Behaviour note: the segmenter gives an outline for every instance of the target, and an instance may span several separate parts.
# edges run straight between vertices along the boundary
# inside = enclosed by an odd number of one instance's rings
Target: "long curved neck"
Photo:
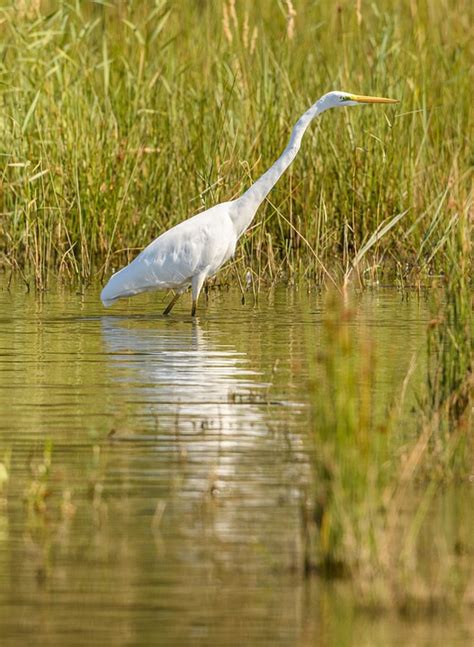
[[[302,138],[307,128],[313,119],[331,106],[326,104],[324,96],[302,115],[293,128],[289,142],[281,155],[271,167],[239,198],[234,202],[232,217],[239,237],[246,230],[252,221],[258,208],[279,179],[295,158],[299,150]]]

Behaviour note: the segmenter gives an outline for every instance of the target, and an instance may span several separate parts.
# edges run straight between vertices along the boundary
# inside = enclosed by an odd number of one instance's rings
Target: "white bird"
[[[275,184],[297,155],[303,135],[313,119],[330,108],[352,106],[367,103],[398,103],[393,99],[356,95],[339,91],[334,91],[324,95],[303,114],[294,127],[288,144],[281,155],[269,169],[238,199],[221,203],[182,222],[165,232],[148,245],[131,263],[113,275],[101,292],[101,300],[106,307],[118,299],[133,296],[142,292],[171,289],[176,292],[163,314],[168,315],[179,297],[188,287],[192,286],[192,307],[191,316],[195,316],[198,297],[206,279],[213,276],[234,254],[237,242],[252,222],[258,208]]]

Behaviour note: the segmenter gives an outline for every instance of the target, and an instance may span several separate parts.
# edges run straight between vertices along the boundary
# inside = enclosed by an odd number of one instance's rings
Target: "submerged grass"
[[[471,253],[471,241],[466,235],[465,220],[460,218],[452,225],[445,251],[451,270],[444,283],[443,298],[435,304],[436,313],[426,332],[428,374],[424,384],[409,385],[414,369],[412,365],[392,405],[388,406],[383,424],[375,424],[374,371],[372,344],[368,331],[355,334],[352,322],[353,312],[339,295],[328,303],[322,352],[312,360],[311,436],[314,447],[313,458],[314,490],[303,508],[306,571],[317,570],[329,576],[344,575],[352,578],[362,604],[373,606],[393,606],[406,613],[456,606],[468,599],[472,566],[466,558],[474,549],[471,539],[472,515],[462,520],[469,531],[453,529],[450,524],[440,524],[436,539],[429,536],[433,516],[438,514],[451,482],[457,482],[460,495],[466,493],[473,453],[472,434],[473,392],[472,299],[466,279],[465,264]],[[416,393],[418,403],[415,408],[406,396],[409,388]]]
[[[268,281],[300,277],[322,282],[327,273],[341,280],[355,268],[360,280],[417,282],[449,269],[449,258],[444,252],[454,222],[467,218],[469,183],[469,5],[468,0],[400,3],[396,9],[386,0],[375,3],[345,2],[204,1],[171,3],[60,1],[3,2],[0,8],[0,130],[2,146],[0,164],[0,257],[3,267],[22,272],[25,280],[43,286],[51,270],[67,279],[87,281],[110,273],[161,232],[194,212],[238,195],[273,162],[286,143],[293,122],[323,93],[333,88],[400,98],[398,108],[346,109],[324,116],[306,136],[299,158],[273,191],[241,245],[231,270],[243,276],[249,269]],[[406,215],[395,225],[393,218],[407,210]],[[383,237],[373,236],[391,222]]]

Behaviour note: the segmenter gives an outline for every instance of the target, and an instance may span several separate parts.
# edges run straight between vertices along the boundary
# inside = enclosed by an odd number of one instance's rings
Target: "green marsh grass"
[[[269,196],[229,268],[229,281],[250,270],[266,282],[302,278],[318,282],[346,277],[356,258],[359,281],[417,283],[446,270],[445,245],[455,219],[466,216],[469,187],[469,2],[448,0],[393,3],[262,1],[112,2],[26,0],[0,3],[0,150],[0,261],[3,267],[42,287],[50,272],[59,273],[64,280],[85,282],[104,277],[130,259],[153,238],[182,219],[217,202],[237,196],[272,163],[287,142],[294,121],[323,93],[334,88],[401,99],[398,107],[368,107],[333,111],[311,126],[297,160]],[[376,231],[404,211],[403,217],[361,257],[360,252]]]
[[[472,441],[473,403],[472,300],[464,266],[472,251],[464,220],[460,218],[451,229],[445,252],[452,267],[434,306],[434,317],[426,331],[427,372],[425,381],[413,380],[416,364],[415,358],[392,403],[386,402],[383,423],[377,422],[377,412],[374,354],[369,331],[355,330],[349,296],[329,295],[325,310],[325,328],[320,350],[312,356],[310,389],[311,399],[310,440],[312,449],[313,489],[303,506],[302,521],[305,550],[305,572],[315,570],[330,577],[345,576],[352,578],[361,604],[373,607],[395,607],[402,613],[429,612],[461,604],[467,595],[472,569],[461,556],[473,550],[472,542],[460,538],[472,525],[472,515],[461,520],[460,529],[445,523],[439,525],[436,538],[429,537],[433,519],[449,496],[450,484],[457,483],[457,496],[462,496],[469,481],[474,447]]]
[[[442,295],[444,300],[438,306],[439,314],[432,322],[428,336],[428,389],[426,405],[428,413],[437,412],[445,422],[444,432],[448,435],[453,432],[468,413],[473,386],[473,321],[472,310],[473,302],[469,284],[469,260],[472,254],[472,245],[467,225],[467,219],[461,218],[454,223],[445,246],[446,265],[449,269]]]

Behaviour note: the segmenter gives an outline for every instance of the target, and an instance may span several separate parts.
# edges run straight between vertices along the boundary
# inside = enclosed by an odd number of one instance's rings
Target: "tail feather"
[[[127,266],[111,276],[108,282],[102,290],[100,297],[102,302],[105,307],[109,307],[117,300],[137,293],[138,291],[129,279],[130,279],[128,270],[129,266]]]

